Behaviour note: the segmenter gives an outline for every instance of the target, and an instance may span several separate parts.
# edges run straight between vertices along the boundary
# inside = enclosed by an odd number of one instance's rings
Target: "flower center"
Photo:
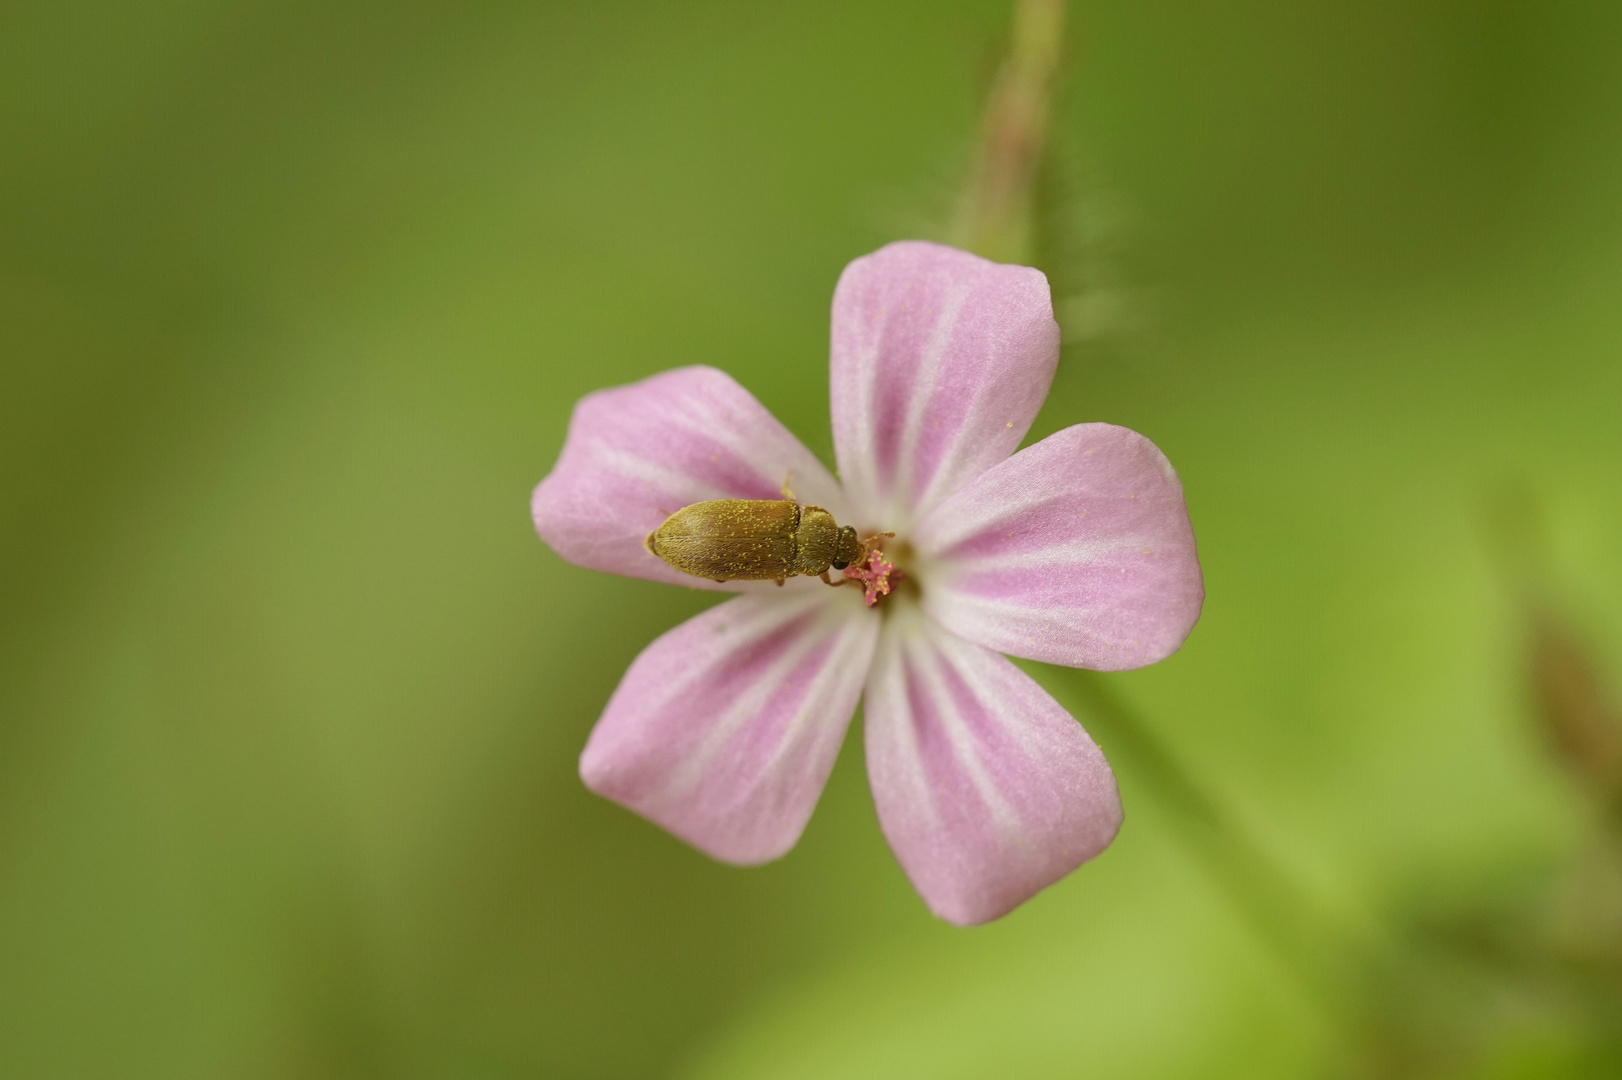
[[[870,546],[864,546],[862,558],[848,566],[843,572],[845,580],[860,584],[865,590],[864,600],[868,607],[873,607],[907,576],[885,553],[882,546],[883,536],[873,538]]]

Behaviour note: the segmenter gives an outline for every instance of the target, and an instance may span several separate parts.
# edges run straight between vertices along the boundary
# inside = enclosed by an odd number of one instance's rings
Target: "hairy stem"
[[[953,238],[956,245],[1002,262],[1031,263],[1034,251],[1034,187],[1046,143],[1054,82],[1060,59],[1065,9],[1064,0],[1016,0],[1008,49],[999,66],[985,105],[969,180],[958,209]]]

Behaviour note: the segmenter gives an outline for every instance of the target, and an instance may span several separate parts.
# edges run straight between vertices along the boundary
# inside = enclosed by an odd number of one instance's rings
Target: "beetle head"
[[[855,528],[849,525],[839,528],[834,557],[831,564],[832,568],[843,571],[853,562],[857,561],[862,553],[863,546],[858,539]]]

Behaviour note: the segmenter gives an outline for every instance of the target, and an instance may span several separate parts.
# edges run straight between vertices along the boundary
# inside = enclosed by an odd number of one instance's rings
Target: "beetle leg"
[[[726,583],[727,579],[711,579],[718,583]]]
[[[791,489],[792,473],[792,467],[786,473],[780,492],[785,500],[793,502],[797,500]]]
[[[784,586],[786,579],[781,577],[775,579],[775,584],[779,587]]]

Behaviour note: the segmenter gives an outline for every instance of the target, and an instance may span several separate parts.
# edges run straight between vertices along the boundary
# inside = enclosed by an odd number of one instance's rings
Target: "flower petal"
[[[785,854],[799,838],[834,762],[870,664],[880,620],[864,609],[857,589],[825,589],[818,593],[747,595],[720,604],[659,637],[638,656],[612,696],[581,757],[580,772],[586,786],[644,816],[717,859],[742,864],[765,862]]]
[[[850,518],[842,490],[820,462],[749,393],[722,371],[706,367],[689,367],[665,372],[637,383],[593,393],[577,403],[559,462],[533,492],[532,513],[537,532],[562,558],[584,567],[700,588],[744,589],[775,588],[770,582],[731,582],[721,585],[676,571],[644,548],[644,538],[674,512],[693,503],[715,498],[779,499],[786,478],[799,501],[825,507],[841,522]]]
[[[1154,663],[1177,651],[1199,617],[1204,597],[1203,580],[1180,482],[1167,459],[1147,438],[1122,427],[1094,422],[1065,429],[1026,449],[980,477],[938,506],[918,527],[913,537],[926,583],[923,605],[941,624],[968,639],[1003,653],[1065,665],[1103,670],[1123,670]]]
[[[1115,779],[1101,751],[1076,721],[1035,682],[1002,656],[951,634],[914,609],[896,611],[885,628],[867,687],[864,726],[870,782],[883,832],[912,883],[935,914],[961,926],[998,918],[1105,849],[1119,829],[1122,813]]]
[[[1016,450],[1046,396],[1059,355],[1059,329],[1054,319],[1046,276],[1032,268],[997,264],[957,249],[913,241],[892,244],[847,266],[838,284],[833,302],[831,384],[833,430],[840,475],[865,527],[906,530],[915,516]]]

